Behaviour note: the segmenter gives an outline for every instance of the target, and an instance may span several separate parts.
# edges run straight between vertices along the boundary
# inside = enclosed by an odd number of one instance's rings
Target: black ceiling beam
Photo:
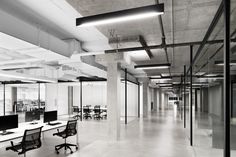
[[[161,45],[155,45],[143,47],[137,47],[125,48],[115,49],[105,50],[105,53],[110,53],[125,52],[136,51],[150,49],[148,50],[155,49],[162,49],[164,48],[163,44],[159,44]],[[203,42],[199,41],[195,41],[197,42],[187,42],[171,44],[166,44],[165,47],[167,48],[182,47],[186,47],[192,45],[199,45]],[[207,41],[206,44],[214,44],[223,43],[223,40],[219,39],[221,40],[215,40]],[[231,39],[231,42],[236,42],[236,38],[232,38],[234,39]]]
[[[139,37],[140,44],[144,47],[147,47],[148,46],[143,36],[141,34]],[[150,59],[154,57],[151,51],[149,50],[151,49],[145,49],[146,52]]]
[[[202,41],[199,47],[198,48],[197,52],[196,52],[192,62],[192,66],[195,63],[198,57],[203,49],[209,38],[214,29],[223,13],[223,10],[224,6],[223,1],[222,1],[212,21]],[[187,74],[190,70],[190,67],[187,72]]]

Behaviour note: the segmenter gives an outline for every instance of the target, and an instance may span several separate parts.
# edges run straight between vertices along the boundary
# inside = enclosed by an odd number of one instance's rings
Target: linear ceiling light
[[[164,13],[164,5],[163,3],[161,4],[153,5],[136,8],[129,9],[106,13],[95,15],[85,17],[77,18],[76,21],[76,26],[83,27],[88,26],[92,26],[106,24],[114,23],[119,22],[123,22],[133,20],[141,19],[155,16],[160,15]]]
[[[139,65],[135,65],[134,68],[137,69],[145,69],[143,70],[148,69],[166,69],[170,67],[172,65],[170,63],[166,63],[164,64],[153,64]]]
[[[215,65],[223,66],[224,64],[224,62],[222,61],[215,61]],[[232,60],[231,62],[230,60],[230,65],[233,66],[235,66],[236,64],[236,60]]]
[[[148,75],[148,77],[157,78],[161,78],[161,75]]]
[[[222,75],[218,75],[214,76],[203,76],[197,78],[204,79],[224,79],[224,76]]]
[[[152,80],[160,80],[158,81],[162,80],[167,81],[168,80],[172,80],[172,77],[163,77],[159,78],[149,78]]]

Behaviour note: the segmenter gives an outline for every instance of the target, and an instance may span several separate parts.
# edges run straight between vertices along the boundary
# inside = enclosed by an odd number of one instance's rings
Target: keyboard
[[[56,122],[52,123],[50,123],[47,125],[53,126],[61,124],[61,122]]]

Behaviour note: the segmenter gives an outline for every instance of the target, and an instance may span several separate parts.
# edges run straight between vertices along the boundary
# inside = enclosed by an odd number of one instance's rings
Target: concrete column
[[[121,85],[120,81],[121,77],[120,67],[118,63],[116,62],[112,62],[114,63],[108,63],[107,66],[107,105],[108,125],[108,129],[109,139],[112,140],[119,140],[120,138],[120,119],[121,93]]]
[[[72,109],[73,105],[73,86],[68,86],[68,113],[69,115],[73,114],[73,107]]]
[[[202,105],[203,107],[202,103],[203,105],[202,100],[203,102],[202,97],[202,88],[200,88],[200,112],[203,112],[203,108]]]
[[[199,90],[195,89],[195,110],[197,113],[198,109],[198,93],[197,95],[198,91]]]
[[[168,96],[165,92],[164,95],[164,108],[162,109],[167,109],[168,110],[169,109],[168,102]]]
[[[155,87],[154,92],[154,109],[153,107],[154,111],[157,111],[157,89]]]
[[[160,88],[159,93],[159,110],[162,110],[163,103],[163,99],[162,101],[163,98],[162,97],[162,90]]]
[[[148,94],[149,90],[148,92],[149,88],[149,84],[148,80],[147,80],[143,82],[143,117],[147,117],[148,113]]]
[[[202,105],[203,112],[208,113],[209,109],[208,98],[208,88],[202,88],[202,101],[203,105],[202,103],[203,107]]]
[[[12,108],[12,111],[16,112],[16,108],[17,96],[17,87],[12,87],[11,92]]]

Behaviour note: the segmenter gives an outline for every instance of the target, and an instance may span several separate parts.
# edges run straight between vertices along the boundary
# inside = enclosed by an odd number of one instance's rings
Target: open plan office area
[[[204,157],[236,157],[236,0],[231,0],[0,0],[0,157],[28,156],[33,157],[111,157]]]

